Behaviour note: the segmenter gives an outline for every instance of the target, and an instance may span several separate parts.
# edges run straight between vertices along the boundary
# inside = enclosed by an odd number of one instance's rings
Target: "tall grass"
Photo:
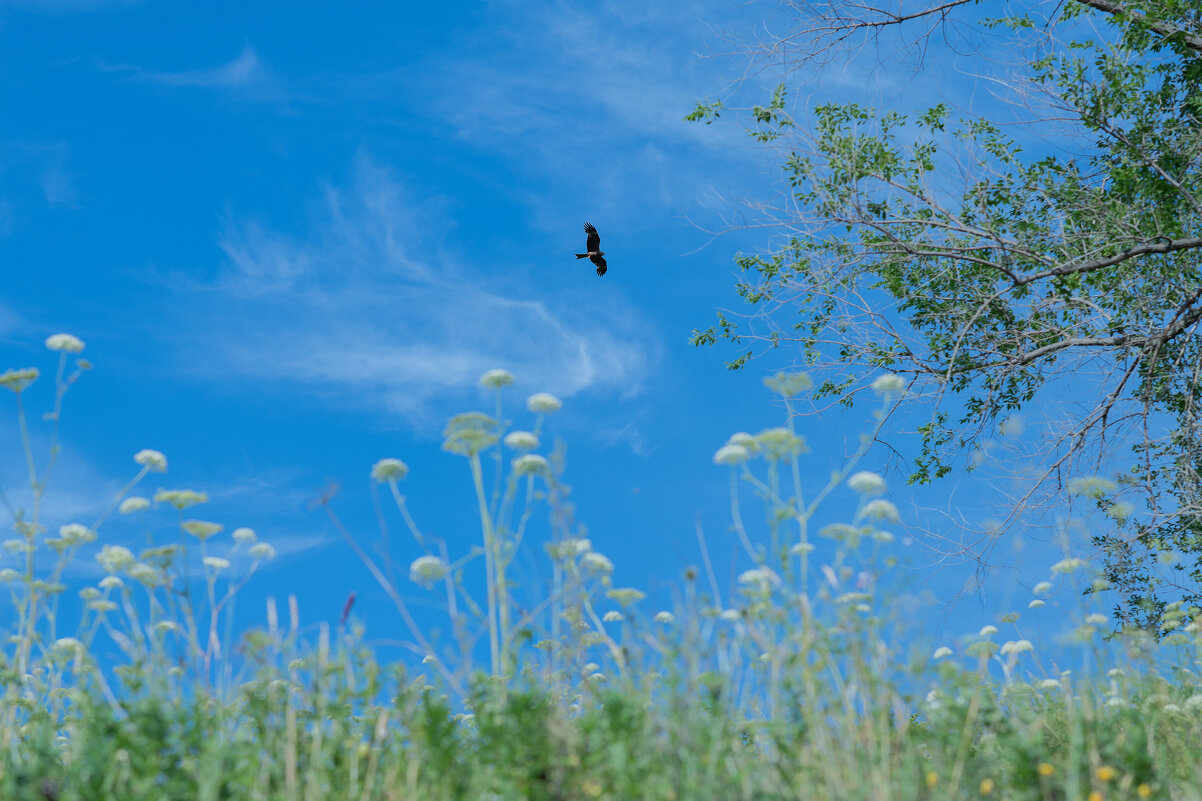
[[[294,598],[255,629],[234,627],[237,592],[275,551],[252,532],[193,517],[208,497],[190,488],[135,495],[146,475],[168,469],[165,455],[144,449],[129,482],[92,524],[64,524],[53,537],[43,529],[43,497],[59,453],[57,427],[67,391],[86,368],[79,339],[58,334],[46,342],[59,356],[45,457],[38,460],[25,407],[37,370],[9,370],[0,385],[12,392],[30,490],[20,510],[7,498],[15,529],[0,576],[12,595],[0,657],[0,798],[7,799],[703,799],[1087,799],[1202,797],[1202,695],[1196,610],[1176,609],[1169,645],[1136,631],[1102,641],[1109,621],[1083,605],[1064,626],[1093,670],[1054,668],[1014,615],[947,645],[929,644],[893,580],[898,545],[885,527],[901,522],[881,476],[856,468],[902,388],[890,375],[875,383],[877,402],[859,449],[819,488],[805,486],[806,442],[794,427],[793,406],[810,387],[804,374],[777,374],[765,383],[784,402],[783,426],[732,436],[713,456],[730,483],[729,535],[740,545],[742,568],[732,594],[718,582],[709,538],[698,534],[701,569],[687,571],[672,607],[614,580],[622,570],[583,535],[573,518],[561,449],[540,455],[548,421],[563,405],[545,393],[528,398],[524,431],[504,420],[512,375],[491,370],[480,381],[494,395],[492,412],[457,415],[444,430],[445,449],[465,459],[466,498],[479,513],[479,541],[460,555],[424,532],[402,493],[409,466],[394,457],[371,466],[383,533],[398,518],[423,553],[401,579],[326,502],[324,512],[387,594],[408,629],[413,658],[381,665],[354,619],[324,622],[304,638]],[[147,515],[157,504],[173,519],[140,554],[105,539],[113,514]],[[79,557],[94,557],[105,577],[80,589],[84,611],[65,637],[58,602]],[[1077,595],[1095,580],[1087,563],[1068,554],[1036,589],[1041,597],[1058,582]],[[436,592],[452,636],[435,640],[418,622],[405,598]],[[519,586],[514,559],[533,548],[549,566],[549,587]],[[859,497],[842,522],[815,528],[816,513],[846,483]],[[121,659],[97,659],[111,642]]]

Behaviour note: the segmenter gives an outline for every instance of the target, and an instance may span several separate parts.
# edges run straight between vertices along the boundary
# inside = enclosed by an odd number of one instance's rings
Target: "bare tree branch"
[[[1132,11],[1122,4],[1108,0],[1076,0],[1076,2],[1113,15],[1123,15],[1141,22],[1150,28],[1166,37],[1178,36],[1185,45],[1198,52],[1202,53],[1202,37],[1190,33],[1184,29],[1171,23],[1161,20],[1150,19],[1142,11]]]

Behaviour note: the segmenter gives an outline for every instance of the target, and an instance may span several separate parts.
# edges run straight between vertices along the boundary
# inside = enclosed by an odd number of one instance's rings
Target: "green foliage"
[[[468,461],[481,515],[489,592],[487,609],[455,614],[454,599],[470,600],[461,560],[444,567],[454,628],[495,627],[506,633],[514,586],[506,575],[540,491],[546,494],[555,536],[546,545],[556,576],[547,596],[523,623],[546,637],[534,645],[506,634],[490,645],[490,670],[476,668],[474,652],[440,648],[412,628],[421,664],[380,664],[358,625],[318,623],[311,641],[302,637],[293,605],[286,629],[271,611],[265,628],[244,631],[236,648],[199,648],[189,593],[203,585],[212,610],[218,603],[212,574],[193,586],[175,572],[190,545],[155,547],[138,558],[112,544],[92,542],[101,525],[61,529],[58,560],[97,544],[106,579],[80,593],[91,603],[74,638],[55,638],[51,587],[62,570],[7,578],[22,614],[0,657],[0,797],[8,801],[184,801],[435,801],[463,799],[700,801],[875,798],[913,799],[1002,797],[1025,801],[1087,796],[1198,799],[1202,764],[1194,744],[1202,733],[1202,687],[1193,669],[1202,650],[1202,632],[1187,609],[1176,609],[1180,642],[1157,651],[1139,630],[1107,650],[1092,615],[1074,631],[1091,659],[1128,668],[1097,676],[1046,678],[1013,612],[999,620],[1015,638],[998,645],[994,626],[932,655],[910,640],[911,600],[893,593],[888,578],[898,544],[880,525],[901,522],[883,477],[855,469],[905,388],[900,377],[884,375],[872,383],[880,402],[860,446],[815,493],[807,493],[806,443],[794,429],[794,404],[805,402],[812,383],[805,373],[779,372],[763,382],[785,404],[784,425],[732,436],[713,458],[730,475],[731,536],[743,549],[745,569],[725,594],[711,572],[704,590],[694,569],[686,570],[675,613],[640,614],[646,595],[633,588],[607,588],[614,568],[573,525],[564,500],[562,448],[537,473],[510,466],[492,503],[485,492],[480,456],[508,441],[533,451],[545,417],[562,405],[549,395],[531,396],[535,430],[503,439],[499,381],[496,416],[460,415],[447,433]],[[437,544],[418,530],[397,487],[409,471],[386,459],[370,471],[377,484],[388,487],[420,547]],[[845,484],[860,497],[845,521],[810,531],[818,505]],[[47,544],[35,514],[15,520],[19,560]],[[201,492],[168,491],[174,515],[203,500]],[[746,526],[741,509],[748,494],[763,506],[762,527]],[[211,524],[179,523],[201,546],[217,537]],[[144,450],[134,458],[146,469],[167,469],[164,455]],[[1053,579],[1088,568],[1082,559],[1068,559],[1052,568]],[[1080,495],[1105,502],[1105,481],[1079,484]],[[528,504],[514,523],[515,488],[525,485]],[[813,552],[811,534],[831,542],[820,564]],[[132,598],[118,575],[143,585],[145,600]],[[238,544],[252,543],[254,535],[241,528],[232,534]],[[120,598],[123,615],[95,603]],[[108,641],[122,646],[117,655],[99,658]]]
[[[1096,541],[1110,550],[1112,582],[1132,595],[1132,621],[1143,607],[1183,595],[1146,565],[1158,552],[1125,545],[1128,540],[1177,542],[1187,550],[1202,526],[1196,511],[1202,507],[1202,381],[1202,261],[1202,29],[1193,4],[1172,2],[1107,3],[1082,0],[1061,5],[1058,19],[1006,18],[985,23],[1010,33],[1010,46],[1027,56],[1026,84],[1012,88],[1016,97],[1032,98],[1047,120],[1008,124],[969,114],[954,118],[946,102],[914,115],[870,109],[854,103],[824,103],[812,108],[812,126],[806,132],[789,122],[781,86],[768,106],[751,108],[752,137],[778,148],[797,214],[788,241],[763,255],[736,257],[743,274],[735,289],[773,330],[765,335],[721,315],[717,325],[693,333],[697,346],[730,340],[742,350],[732,369],[748,363],[748,341],[800,349],[800,359],[837,376],[819,381],[820,394],[846,398],[880,368],[903,374],[942,403],[919,432],[923,443],[910,480],[923,483],[950,473],[959,455],[974,446],[1008,415],[1031,406],[1041,391],[1058,386],[1087,401],[1044,460],[1067,472],[1077,459],[1129,446],[1139,461],[1127,486],[1142,494],[1147,514],[1132,532]],[[1200,602],[1196,580],[1183,597]],[[1202,565],[1202,554],[1193,548],[1194,574]]]

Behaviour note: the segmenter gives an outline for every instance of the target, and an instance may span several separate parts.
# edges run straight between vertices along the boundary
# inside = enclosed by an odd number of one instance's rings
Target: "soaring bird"
[[[586,253],[575,253],[576,259],[588,258],[596,267],[597,276],[604,276],[607,271],[607,264],[604,258],[605,253],[600,250],[600,237],[595,227],[587,221],[583,226],[587,235],[586,244]]]

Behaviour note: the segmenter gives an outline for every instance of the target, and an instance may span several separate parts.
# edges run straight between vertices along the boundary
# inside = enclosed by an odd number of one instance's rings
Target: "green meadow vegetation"
[[[503,369],[485,373],[480,383],[495,395],[495,408],[450,419],[443,447],[467,462],[463,494],[479,510],[479,541],[459,555],[424,534],[401,492],[410,466],[396,458],[364,466],[424,554],[412,562],[402,587],[326,505],[324,511],[381,585],[409,630],[413,658],[381,663],[352,617],[302,631],[294,601],[234,623],[235,598],[276,551],[248,529],[205,519],[206,493],[187,487],[140,495],[150,475],[169,474],[166,455],[146,449],[133,456],[132,478],[97,520],[45,529],[45,503],[60,451],[58,424],[69,389],[88,368],[80,339],[61,333],[46,340],[58,359],[51,395],[34,367],[0,373],[28,472],[29,502],[13,512],[13,536],[3,543],[4,638],[0,643],[0,797],[8,801],[82,800],[576,799],[986,799],[1099,801],[1202,798],[1202,693],[1198,609],[1169,604],[1159,633],[1116,624],[1089,605],[1103,580],[1098,566],[1069,551],[997,625],[939,642],[911,624],[916,612],[897,574],[902,545],[890,528],[905,526],[882,477],[856,464],[905,393],[905,381],[887,372],[875,378],[863,445],[820,487],[805,485],[807,450],[792,411],[813,389],[804,373],[779,373],[764,382],[783,407],[782,426],[734,435],[713,454],[716,486],[729,480],[731,507],[724,536],[737,540],[745,567],[731,593],[716,578],[704,537],[671,605],[615,580],[622,570],[581,533],[570,508],[562,448],[545,448],[549,419],[572,412],[547,393],[530,396],[516,414],[506,409],[514,377]],[[519,587],[513,563],[525,548],[549,564],[549,587]],[[404,600],[422,592],[441,599],[440,638],[421,626]],[[1058,640],[1037,637],[1025,617],[1043,605],[1057,609]],[[153,539],[138,553],[113,539],[131,520]],[[815,531],[815,513],[850,493],[860,500]],[[1104,479],[1081,477],[1072,491],[1101,500],[1114,488]],[[49,403],[36,435],[29,405]],[[68,593],[79,595],[79,614],[62,613]],[[524,429],[505,422],[507,413],[530,422]]]

